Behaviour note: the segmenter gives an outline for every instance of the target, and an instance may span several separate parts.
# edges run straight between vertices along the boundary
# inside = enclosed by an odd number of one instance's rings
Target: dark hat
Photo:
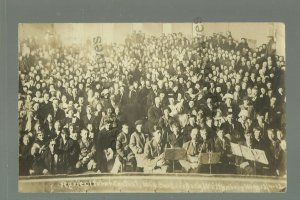
[[[248,96],[244,96],[243,99],[244,100],[249,100],[249,97]]]
[[[219,131],[223,131],[224,136],[226,133],[226,128],[221,126],[221,127],[216,128],[215,132],[218,133]]]
[[[224,95],[222,99],[224,100],[225,99],[233,99],[233,95],[229,93],[228,93]]]
[[[62,131],[63,134],[68,135],[69,135],[69,130],[67,128],[63,128]]]
[[[170,113],[171,111],[171,109],[167,106],[166,106],[162,109],[165,110],[167,109]]]
[[[181,73],[178,77],[178,79],[182,78],[185,79],[185,76],[182,74]]]
[[[143,124],[142,120],[138,120],[135,122],[135,126],[140,125],[141,125]]]
[[[78,111],[73,107],[71,107],[67,109],[67,114],[69,111],[73,111],[73,113],[76,113]]]

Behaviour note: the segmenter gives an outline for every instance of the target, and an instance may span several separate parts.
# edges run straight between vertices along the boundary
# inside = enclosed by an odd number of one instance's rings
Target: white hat
[[[104,93],[104,95],[109,93],[109,90],[108,89],[104,89],[102,92],[103,95]]]
[[[50,88],[49,92],[52,93],[50,92],[55,92],[57,91],[53,88]]]
[[[224,100],[225,99],[229,99],[227,98],[233,99],[233,95],[229,93],[228,93],[224,95],[222,99]]]

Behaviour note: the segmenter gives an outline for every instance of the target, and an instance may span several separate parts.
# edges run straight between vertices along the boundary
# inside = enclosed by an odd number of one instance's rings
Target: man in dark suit
[[[253,143],[253,149],[258,149],[264,151],[266,154],[267,156],[268,152],[268,144],[266,140],[262,138],[261,132],[259,128],[254,127],[253,130],[254,134]],[[264,175],[266,174],[266,170],[265,169],[266,165],[260,163],[256,163],[256,174],[259,175]],[[268,157],[267,158],[268,160]]]
[[[99,172],[108,172],[108,167],[109,161],[113,161],[113,157],[116,146],[116,136],[114,131],[112,128],[112,121],[108,119],[104,121],[104,128],[101,129],[97,135],[96,146],[96,157],[97,167]]]
[[[264,117],[263,113],[260,112],[256,114],[256,120],[254,120],[253,125],[253,127],[255,127],[259,129],[261,133],[261,137],[264,139],[267,139],[267,131],[269,127],[269,126],[265,121],[265,115]]]
[[[45,138],[45,141],[49,142],[50,137],[53,135],[55,130],[54,129],[54,124],[55,120],[54,122],[53,117],[51,113],[50,112],[47,116],[47,119],[46,117],[44,124],[43,122],[43,126],[42,126]]]
[[[160,118],[162,115],[161,105],[161,101],[159,97],[155,97],[155,105],[151,106],[148,111],[148,126],[149,132],[152,132],[153,126],[158,124],[158,122]]]
[[[266,149],[266,140],[262,138],[262,136],[261,132],[259,128],[254,127],[253,130],[254,135],[253,144],[253,148],[265,151]]]
[[[127,124],[123,124],[122,127],[122,131],[118,134],[116,144],[116,157],[114,166],[112,171],[117,172],[118,172],[120,165],[121,167],[121,171],[124,172],[127,170],[126,167],[126,163],[127,161],[131,163],[132,169],[134,171],[136,171],[136,167],[137,165],[135,157],[129,146],[130,138],[128,125]]]
[[[184,143],[188,141],[190,141],[191,137],[190,136],[192,129],[197,128],[199,128],[197,124],[196,123],[196,117],[195,115],[191,115],[189,118],[188,124],[183,128],[183,141]]]
[[[65,112],[61,109],[59,107],[58,99],[54,99],[52,102],[52,109],[51,111],[54,121],[60,121],[62,126],[64,126],[65,122],[64,123],[65,117]]]
[[[139,113],[141,118],[145,118],[148,110],[147,103],[147,97],[149,93],[152,89],[151,88],[150,83],[147,79],[147,81],[141,81],[141,85],[139,89],[138,96],[139,105],[141,105],[141,112]]]
[[[71,97],[70,97],[73,102],[78,102],[78,92],[76,88],[74,88],[72,89],[72,93]]]
[[[170,124],[170,129],[171,133],[169,134],[167,140],[168,138],[168,145],[172,148],[181,148],[183,144],[183,136],[181,132],[180,133],[180,129],[179,124],[173,121]]]
[[[269,105],[267,111],[267,119],[271,128],[283,129],[282,128],[284,127],[281,127],[282,123],[281,125],[282,109],[283,109],[280,104],[279,106],[277,103],[277,100],[275,96],[271,97]]]
[[[162,135],[163,142],[167,142],[168,137],[170,130],[170,124],[171,120],[170,113],[171,111],[169,107],[164,107],[163,110],[163,116],[161,116],[158,122],[158,126],[162,129],[162,131],[163,137]]]
[[[270,175],[276,175],[276,169],[277,165],[278,153],[280,149],[279,142],[276,136],[276,133],[274,129],[268,129],[267,131],[268,135],[268,139],[266,142],[266,155],[269,162]]]
[[[128,96],[127,103],[125,111],[126,118],[129,124],[129,125],[133,125],[135,121],[139,118],[139,114],[140,108],[138,96],[139,91],[138,90],[138,82],[134,81],[133,85],[130,85],[129,87],[129,91]]]
[[[92,108],[89,106],[87,106],[86,109],[86,115],[84,115],[82,119],[83,124],[83,128],[84,127],[86,128],[88,124],[93,124],[94,126],[94,120],[95,118],[93,114],[92,113]]]
[[[95,156],[96,152],[96,148],[94,142],[92,141],[94,140],[89,138],[89,130],[85,128],[83,128],[80,133],[81,137],[78,142],[79,149],[79,153],[76,165],[77,170],[95,170],[96,168]]]
[[[216,135],[216,127],[215,127],[213,122],[213,118],[208,116],[207,118],[206,116],[206,121],[204,125],[204,127],[207,133],[207,137],[211,139],[214,139]]]
[[[56,142],[53,138],[52,141],[51,139],[48,146],[45,150],[42,155],[42,157],[44,165],[43,174],[56,174],[57,172],[57,167],[58,157],[57,153],[55,149]]]
[[[24,175],[29,175],[29,171],[31,162],[32,161],[31,158],[32,158],[31,151],[32,145],[30,141],[30,137],[26,134],[21,138],[23,140],[20,142],[19,151],[19,175],[23,176]]]
[[[269,41],[267,45],[266,46],[266,52],[267,56],[269,56],[274,57],[276,53],[276,43],[273,36],[267,36],[269,37]]]
[[[239,109],[237,105],[233,103],[232,98],[233,100],[233,95],[228,93],[223,96],[223,101],[220,107],[223,114],[224,112],[224,115],[229,115],[227,114],[232,113],[234,118],[236,118],[238,114]]]
[[[254,111],[253,106],[249,104],[249,98],[250,97],[246,96],[244,97],[243,98],[243,104],[239,106],[241,112],[241,110],[247,110],[248,112],[248,117],[252,119],[254,116]]]
[[[199,142],[199,131],[197,128],[193,128],[195,129],[192,129],[190,134],[191,138],[191,140],[186,142],[183,144],[183,148],[186,150],[187,154],[186,160],[181,160],[179,161],[185,172],[194,173],[200,172],[199,171],[199,154],[201,151],[201,145]]]
[[[229,168],[229,158],[231,151],[230,145],[230,141],[228,138],[224,137],[224,130],[222,129],[218,129],[217,132],[217,136],[215,140],[214,147],[216,152],[220,152],[221,154],[220,162],[221,162],[217,167],[217,173],[227,173]]]
[[[201,146],[200,153],[204,153],[215,152],[214,143],[214,138],[210,138],[208,134],[208,132],[205,128],[201,128],[203,129],[200,129],[200,133],[199,142]],[[210,173],[210,167],[212,167],[208,164],[201,164],[199,167],[199,172],[202,173]]]
[[[84,97],[83,96],[79,96],[78,99],[78,104],[77,109],[79,113],[78,117],[79,116],[81,119],[86,113],[86,108],[87,106],[84,100]]]
[[[238,44],[237,49],[238,51],[243,52],[243,50],[248,49],[249,49],[248,43],[247,42],[245,38],[241,38],[241,42]]]
[[[50,100],[49,102],[50,97],[49,93],[45,93],[44,96],[44,101],[45,102],[41,103],[40,109],[41,117],[41,121],[44,121],[48,115],[50,112],[51,114],[52,108],[52,106]]]
[[[210,138],[206,129],[205,128],[201,128],[203,129],[200,129],[200,134],[199,141],[201,145],[201,150],[200,148],[201,152],[200,150],[201,153],[213,152],[215,151],[214,144],[214,138]]]
[[[106,145],[105,142],[105,136],[110,129],[110,124],[107,122],[105,122],[105,127],[101,130],[100,131],[97,135],[96,144],[96,158],[98,172],[108,172],[107,164],[107,160],[105,152]]]
[[[157,86],[158,85],[154,84],[150,87],[152,88],[149,88],[149,92],[147,96],[147,107],[149,108],[154,105],[155,97],[157,97],[159,95],[158,92]]]
[[[82,124],[81,120],[73,113],[78,111],[74,110],[76,109],[70,108],[71,109],[67,110],[67,114],[65,120],[65,124],[69,126],[71,124],[75,124],[73,125],[77,128],[75,129],[79,129],[82,125]]]
[[[71,156],[70,152],[72,151],[72,139],[69,138],[69,132],[67,128],[63,128],[61,132],[60,136],[56,141],[58,157],[58,164],[57,162],[58,173],[62,173],[63,174],[68,173],[72,173],[75,167],[75,163],[70,161]]]
[[[243,157],[237,156],[235,156],[235,163],[237,167],[236,169],[238,174],[249,175],[255,175],[255,165],[253,161],[247,160]],[[246,132],[245,135],[245,139],[241,140],[239,143],[239,145],[242,145],[247,147],[251,149],[253,149],[253,133],[250,132]]]
[[[237,143],[244,138],[243,133],[243,129],[239,123],[235,121],[234,122],[233,116],[230,112],[227,116],[227,121],[221,124],[220,128],[223,130],[224,130],[224,135],[228,135],[228,138],[230,138],[232,142]]]
[[[251,94],[252,96],[251,100],[253,107],[255,113],[259,112],[262,108],[262,105],[260,104],[260,100],[258,96],[258,90],[255,86],[252,90]]]
[[[214,115],[214,107],[212,103],[212,99],[210,96],[208,99],[207,97],[206,105],[203,110],[205,118],[206,117],[213,117]]]

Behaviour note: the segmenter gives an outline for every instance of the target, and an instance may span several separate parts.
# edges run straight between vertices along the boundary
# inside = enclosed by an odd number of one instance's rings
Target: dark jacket
[[[116,142],[116,150],[117,154],[122,162],[122,160],[129,160],[134,157],[134,155],[129,146],[130,138],[129,139],[129,134],[126,134],[122,132],[118,135]]]

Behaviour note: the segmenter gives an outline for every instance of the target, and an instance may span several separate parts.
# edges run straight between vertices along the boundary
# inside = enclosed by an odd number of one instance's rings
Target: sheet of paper
[[[255,158],[251,149],[245,146],[241,145],[240,144],[242,154],[244,158],[248,160],[253,161],[255,160]]]
[[[256,163],[257,162],[258,162],[268,165],[269,163],[266,156],[265,152],[261,150],[257,149],[253,149],[253,151],[252,151],[254,155]]]
[[[186,150],[182,148],[166,148],[165,151],[165,159],[168,160],[182,160],[186,159]]]
[[[237,156],[241,156],[242,158],[243,155],[241,149],[240,145],[241,147],[241,145],[234,143],[230,143],[231,145],[232,154]]]

